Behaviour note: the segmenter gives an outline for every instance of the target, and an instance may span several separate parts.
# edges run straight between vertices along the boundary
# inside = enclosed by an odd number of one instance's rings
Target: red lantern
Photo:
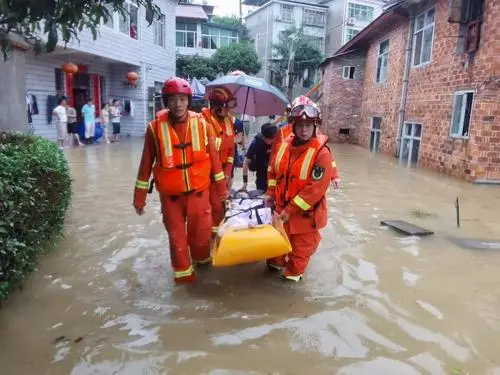
[[[127,73],[127,79],[130,84],[134,86],[135,86],[136,83],[139,77],[139,75],[135,72],[132,71],[132,72]]]
[[[71,77],[78,72],[78,67],[76,64],[72,63],[67,63],[62,66],[62,70],[66,73]]]

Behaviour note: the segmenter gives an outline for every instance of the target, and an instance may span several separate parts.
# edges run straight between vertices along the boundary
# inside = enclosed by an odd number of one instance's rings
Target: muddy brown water
[[[25,283],[22,291],[15,292],[0,311],[0,371],[1,375],[41,374],[213,374],[500,374],[500,251],[463,250],[447,240],[450,235],[500,239],[500,187],[476,186],[426,171],[400,167],[393,158],[372,154],[357,146],[334,146],[343,182],[342,190],[329,192],[330,218],[319,250],[312,261],[302,284],[292,286],[265,272],[263,264],[204,270],[196,287],[174,287],[169,261],[167,236],[162,226],[157,195],[151,196],[145,217],[136,216],[131,206],[132,192],[142,145],[140,140],[65,151],[74,177],[74,201],[66,225],[66,236],[56,251],[42,258],[39,268]],[[378,223],[383,219],[403,219],[437,232],[429,238],[404,237]],[[456,229],[454,202],[458,195],[461,202],[462,228]]]

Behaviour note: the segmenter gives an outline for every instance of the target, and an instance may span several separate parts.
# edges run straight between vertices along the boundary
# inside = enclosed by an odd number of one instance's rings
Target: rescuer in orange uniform
[[[291,106],[288,104],[286,108],[286,114],[281,122],[276,123],[277,128],[277,132],[272,144],[271,153],[271,161],[274,156],[280,143],[284,141],[292,132],[292,128],[290,122],[290,116]]]
[[[315,253],[321,238],[319,231],[327,225],[327,208],[325,195],[331,180],[338,180],[338,174],[335,162],[327,144],[327,137],[317,132],[320,121],[320,112],[316,104],[309,99],[303,96],[296,99],[292,105],[290,116],[290,123],[294,133],[286,138],[279,146],[276,154],[270,165],[267,196],[267,203],[275,204],[277,216],[285,223],[285,229],[292,245],[292,251],[286,256],[267,260],[268,267],[275,269],[284,269],[283,276],[287,279],[295,281],[300,280],[309,262],[311,256]]]
[[[153,171],[155,185],[160,197],[163,221],[169,236],[171,261],[176,283],[186,283],[195,281],[195,275],[192,263],[206,263],[210,261],[210,245],[212,221],[209,194],[211,180],[220,200],[226,199],[228,194],[224,175],[217,154],[214,137],[202,116],[187,110],[193,94],[188,82],[179,78],[172,78],[165,82],[162,89],[164,105],[169,109],[158,112],[157,118],[148,125],[145,136],[144,146],[134,193],[133,205],[138,215],[142,215],[145,207],[150,175]]]
[[[235,140],[233,119],[229,111],[236,106],[236,101],[232,93],[225,87],[221,86],[213,89],[210,93],[208,99],[210,104],[210,108],[203,108],[202,114],[211,130],[215,136],[216,145],[219,157],[226,180],[229,184],[231,178],[234,160]],[[220,223],[224,217],[224,204],[216,190],[214,185],[210,190],[210,199],[212,210],[213,226],[212,230],[215,236]]]

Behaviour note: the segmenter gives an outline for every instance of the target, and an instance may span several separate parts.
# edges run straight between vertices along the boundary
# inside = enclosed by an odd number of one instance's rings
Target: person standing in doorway
[[[75,108],[68,105],[67,110],[68,121],[68,125],[67,127],[71,145],[79,146],[83,146],[83,143],[81,143],[78,133],[78,131],[77,112]]]
[[[67,101],[66,97],[60,97],[58,105],[53,111],[53,116],[55,116],[57,120],[57,138],[58,144],[60,149],[64,149],[64,144],[67,137],[67,125],[68,121],[67,112]]]
[[[110,118],[113,128],[113,133],[112,142],[118,142],[120,138],[121,127],[120,123],[121,119],[121,110],[120,101],[115,99],[114,101],[113,99],[112,105],[110,109]]]
[[[243,189],[247,191],[248,181],[248,172],[249,170],[256,173],[256,188],[264,193],[267,191],[267,178],[269,162],[273,140],[276,135],[277,127],[271,123],[267,123],[262,125],[260,133],[256,135],[249,147],[245,157],[243,168]]]
[[[91,98],[88,98],[87,103],[82,108],[82,112],[84,120],[85,130],[85,136],[87,144],[92,144],[95,131],[95,114],[96,112],[95,107]]]
[[[101,110],[101,120],[103,128],[103,135],[105,143],[108,144],[110,143],[109,138],[109,132],[108,132],[110,120],[110,107],[109,103],[104,103]]]

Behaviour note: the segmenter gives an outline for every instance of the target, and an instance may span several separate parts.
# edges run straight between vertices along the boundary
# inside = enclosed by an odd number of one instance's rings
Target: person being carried
[[[210,130],[202,116],[194,112],[187,111],[192,99],[192,90],[188,82],[183,79],[175,77],[166,81],[162,89],[164,106],[169,109],[158,112],[156,120],[148,124],[145,136],[144,146],[134,193],[133,205],[138,215],[143,215],[148,192],[150,176],[153,172],[155,186],[160,196],[163,221],[169,237],[170,255],[176,284],[195,282],[195,273],[192,264],[210,263],[210,248],[212,221],[209,191],[212,183],[221,201],[227,199],[228,193],[224,174],[218,158],[214,135]]]
[[[226,180],[229,188],[234,160],[234,151],[235,147],[233,118],[230,115],[230,110],[236,106],[236,101],[230,90],[222,86],[213,88],[208,97],[210,108],[202,108],[202,114],[211,130],[215,135],[216,145],[218,152],[220,162],[222,165]],[[216,235],[220,223],[224,217],[224,204],[217,193],[213,185],[210,192],[210,199],[212,208],[213,228],[213,234]]]
[[[243,168],[243,189],[247,191],[248,183],[248,171],[256,172],[256,186],[257,190],[261,190],[263,192],[267,192],[268,178],[268,169],[271,151],[271,149],[277,130],[276,126],[270,123],[267,123],[262,125],[260,133],[256,135],[249,147],[245,157]]]
[[[327,223],[327,205],[325,196],[331,180],[339,178],[335,162],[327,144],[328,136],[316,133],[321,122],[319,110],[315,103],[306,97],[299,97],[292,104],[290,118],[293,134],[280,143],[278,150],[270,166],[267,196],[266,200],[268,204],[275,205],[275,209],[278,216],[285,224],[285,228],[292,246],[292,250],[289,255],[267,260],[267,266],[272,269],[284,269],[283,275],[287,280],[298,281],[302,278],[311,257],[315,253],[321,238],[319,230],[325,227]]]

